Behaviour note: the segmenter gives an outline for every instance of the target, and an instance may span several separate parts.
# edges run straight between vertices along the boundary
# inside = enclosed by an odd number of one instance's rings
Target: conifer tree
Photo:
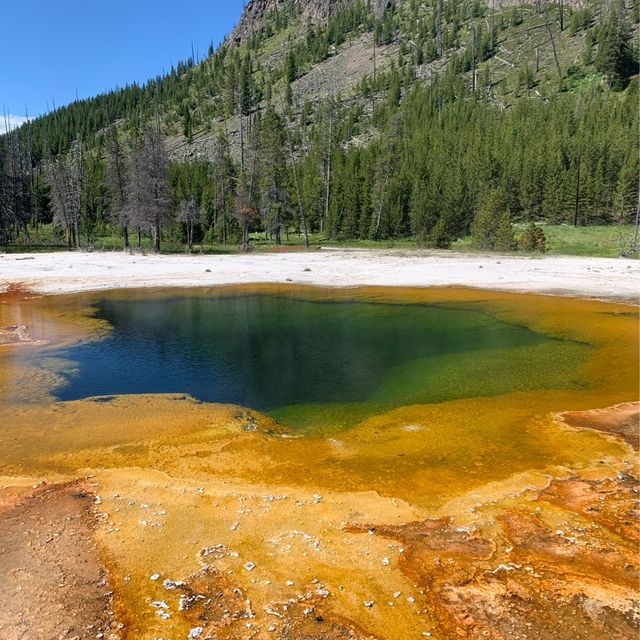
[[[127,194],[129,190],[129,161],[123,145],[119,140],[116,129],[112,128],[109,133],[107,144],[107,168],[106,175],[109,198],[111,218],[112,223],[122,228],[123,234],[124,248],[128,249],[130,245],[129,236],[129,228],[127,201]]]

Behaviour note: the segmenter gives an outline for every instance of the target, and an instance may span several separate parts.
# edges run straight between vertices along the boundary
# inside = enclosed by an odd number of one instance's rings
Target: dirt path
[[[33,492],[0,507],[0,636],[1,640],[118,639],[117,625],[113,617],[108,573],[101,563],[91,534],[96,522],[93,511],[94,497],[82,483],[73,482],[60,485],[44,485]]]

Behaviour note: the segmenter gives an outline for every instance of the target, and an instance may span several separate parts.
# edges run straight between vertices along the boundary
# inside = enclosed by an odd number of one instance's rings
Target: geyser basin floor
[[[563,410],[586,410],[637,399],[638,316],[629,306],[557,298],[449,290],[384,290],[329,291],[262,287],[224,291],[223,298],[248,301],[255,293],[291,302],[292,298],[344,312],[354,301],[394,309],[400,304],[465,315],[464,330],[457,335],[450,316],[445,324],[461,345],[465,331],[487,331],[511,342],[438,354],[436,373],[407,357],[392,362],[392,379],[364,377],[365,402],[376,404],[376,384],[387,390],[386,406],[337,429],[326,435],[315,418],[305,423],[291,404],[264,406],[291,426],[303,424],[304,437],[251,409],[198,403],[181,395],[137,395],[59,403],[50,395],[65,390],[70,362],[64,359],[98,339],[112,341],[119,330],[91,314],[95,296],[27,300],[0,306],[0,326],[25,326],[29,337],[49,345],[12,344],[0,350],[1,423],[0,448],[6,510],[19,494],[28,503],[31,484],[92,476],[85,490],[100,496],[94,510],[102,514],[94,534],[110,573],[116,611],[125,628],[111,631],[121,638],[186,638],[191,629],[203,627],[203,637],[234,638],[358,638],[483,637],[506,638],[535,633],[539,638],[629,637],[637,630],[632,615],[637,577],[635,500],[635,454],[622,440],[590,430],[573,430],[558,423],[553,414]],[[482,370],[469,368],[474,380],[456,397],[456,378],[439,383],[439,396],[416,398],[404,405],[401,391],[420,377],[434,385],[448,358],[466,357],[467,366],[499,360],[497,353],[507,354],[504,366],[514,366],[513,379],[496,364],[482,380]],[[531,377],[513,364],[513,351],[528,349]],[[389,357],[397,355],[408,330],[405,324]],[[167,297],[166,291],[145,294],[152,303]],[[141,294],[110,296],[116,305]],[[327,397],[328,406],[345,405],[345,398]],[[319,408],[304,404],[307,418]],[[330,334],[337,350],[341,334]]]

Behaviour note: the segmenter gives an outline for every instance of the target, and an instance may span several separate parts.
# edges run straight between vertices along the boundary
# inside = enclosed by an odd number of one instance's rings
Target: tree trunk
[[[437,0],[436,28],[436,36],[437,52],[439,58],[443,55],[443,46],[442,23],[442,0]]]
[[[74,218],[74,242],[77,249],[79,249],[80,245],[79,222],[77,214]]]
[[[249,229],[248,224],[247,222],[243,222],[243,226],[242,230],[243,234],[243,240],[242,242],[244,251],[248,251],[250,247],[249,242]]]
[[[224,210],[224,208],[222,212],[223,226],[223,244],[226,245],[227,243],[227,234],[226,215]]]
[[[473,22],[471,26],[472,34],[472,92],[475,93],[476,89],[476,50],[477,46],[476,41],[476,30],[475,25]]]
[[[275,241],[277,245],[281,245],[282,244],[281,237],[281,227],[279,213],[276,217],[274,225],[275,239]]]
[[[373,41],[373,76],[374,84],[377,78],[377,60],[376,47],[375,36],[374,34]]]
[[[578,226],[579,211],[580,191],[581,171],[581,154],[578,154],[577,173],[576,187],[575,202],[574,217],[573,226],[576,227]]]
[[[330,201],[331,179],[331,165],[332,127],[332,117],[330,114],[329,119],[329,137],[327,149],[326,173],[325,180],[326,187],[325,192],[325,198],[324,215],[321,220],[321,233],[323,233],[325,220],[328,220]]]
[[[562,72],[557,54],[554,37],[551,29],[551,25],[549,21],[548,10],[547,4],[545,6],[545,26],[547,30],[550,40],[552,47],[553,54],[559,77],[562,78]]]
[[[638,246],[638,243],[640,235],[640,191],[638,195],[638,200],[636,208],[635,224],[634,225],[635,229],[634,230],[634,246],[637,250]]]
[[[239,112],[240,130],[240,148],[241,146],[240,155],[240,160],[241,172],[244,172],[244,132],[243,121],[244,119],[241,111]]]
[[[309,242],[308,231],[301,194],[294,154],[290,134],[285,123],[285,128],[291,161],[295,187],[298,201],[299,209],[300,222],[304,237],[304,244],[305,248],[309,248]]]

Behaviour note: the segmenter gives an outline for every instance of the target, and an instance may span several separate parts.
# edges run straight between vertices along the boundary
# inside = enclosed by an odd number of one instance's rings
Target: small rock
[[[155,573],[151,575],[149,579],[152,581],[156,581],[160,578],[160,574],[159,573]]]
[[[199,638],[202,634],[204,630],[202,627],[193,627],[189,632],[188,638],[193,639]]]
[[[256,566],[254,562],[248,561],[244,566],[244,568],[248,571],[252,571]]]
[[[165,579],[163,582],[163,587],[167,590],[172,590],[176,589],[176,588],[184,585],[184,582],[180,581],[174,581],[169,579]]]
[[[376,601],[364,601],[364,606],[367,608],[371,608],[374,606],[375,602]]]

